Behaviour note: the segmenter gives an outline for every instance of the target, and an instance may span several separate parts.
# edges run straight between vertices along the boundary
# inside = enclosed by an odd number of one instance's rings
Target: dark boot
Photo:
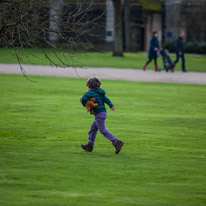
[[[118,154],[120,151],[124,143],[123,141],[117,140],[117,142],[115,146],[116,149],[115,154]]]
[[[146,69],[147,64],[144,64],[142,68],[144,72]]]
[[[155,64],[155,72],[158,72],[158,66],[159,65]]]
[[[92,152],[93,148],[93,145],[88,144],[86,145],[81,145],[82,149],[83,149],[88,152]]]

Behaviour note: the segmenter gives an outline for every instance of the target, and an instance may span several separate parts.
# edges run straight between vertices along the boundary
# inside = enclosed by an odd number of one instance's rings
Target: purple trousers
[[[100,113],[96,115],[95,114],[95,119],[92,124],[90,130],[88,134],[89,134],[89,144],[94,145],[95,139],[96,139],[96,135],[98,131],[99,130],[102,135],[103,133],[104,137],[105,137],[112,142],[113,145],[116,145],[117,140],[116,137],[105,128],[105,122],[107,115],[107,113],[106,112],[102,112]]]

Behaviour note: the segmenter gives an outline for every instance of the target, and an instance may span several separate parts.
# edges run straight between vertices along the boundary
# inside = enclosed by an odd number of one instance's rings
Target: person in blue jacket
[[[183,39],[184,35],[184,31],[180,31],[179,34],[178,38],[176,40],[176,59],[174,63],[174,67],[175,67],[179,60],[180,57],[182,60],[182,70],[183,72],[187,72],[187,70],[185,68],[185,63],[184,48],[184,41]]]
[[[144,64],[142,69],[145,71],[148,64],[154,59],[155,70],[156,72],[158,71],[157,58],[157,53],[160,48],[159,45],[158,37],[158,33],[159,32],[155,31],[152,33],[152,37],[150,39],[149,50],[148,55],[148,59],[149,57],[148,61]]]

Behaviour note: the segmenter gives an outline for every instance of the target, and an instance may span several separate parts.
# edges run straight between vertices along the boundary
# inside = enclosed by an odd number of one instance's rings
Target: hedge
[[[187,42],[185,43],[184,44],[184,48],[186,53],[191,53],[202,54],[206,54],[206,43],[192,42]],[[166,49],[167,49],[171,52],[175,52],[176,50],[176,43],[174,42],[167,42],[163,44],[163,48]]]

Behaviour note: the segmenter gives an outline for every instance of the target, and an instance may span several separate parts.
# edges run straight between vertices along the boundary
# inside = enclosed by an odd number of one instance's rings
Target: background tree
[[[115,15],[115,26],[114,43],[113,56],[123,56],[123,37],[122,22],[123,18],[122,17],[122,0],[113,0]]]
[[[125,31],[125,39],[126,51],[130,51],[131,41],[131,20],[130,5],[130,0],[125,0],[124,5],[124,15]]]
[[[75,64],[73,58],[76,51],[79,50],[83,51],[93,47],[88,38],[95,36],[95,29],[98,27],[97,20],[102,17],[104,13],[98,16],[94,17],[91,12],[93,4],[88,1],[84,2],[80,1],[72,3],[68,0],[0,0],[0,46],[9,47],[14,49],[17,58],[20,64],[24,63],[24,59],[36,55],[24,50],[26,48],[41,48],[45,58],[46,58],[51,65],[64,67],[68,66],[72,66]],[[52,55],[50,55],[52,49]],[[70,51],[67,53],[64,51]]]

